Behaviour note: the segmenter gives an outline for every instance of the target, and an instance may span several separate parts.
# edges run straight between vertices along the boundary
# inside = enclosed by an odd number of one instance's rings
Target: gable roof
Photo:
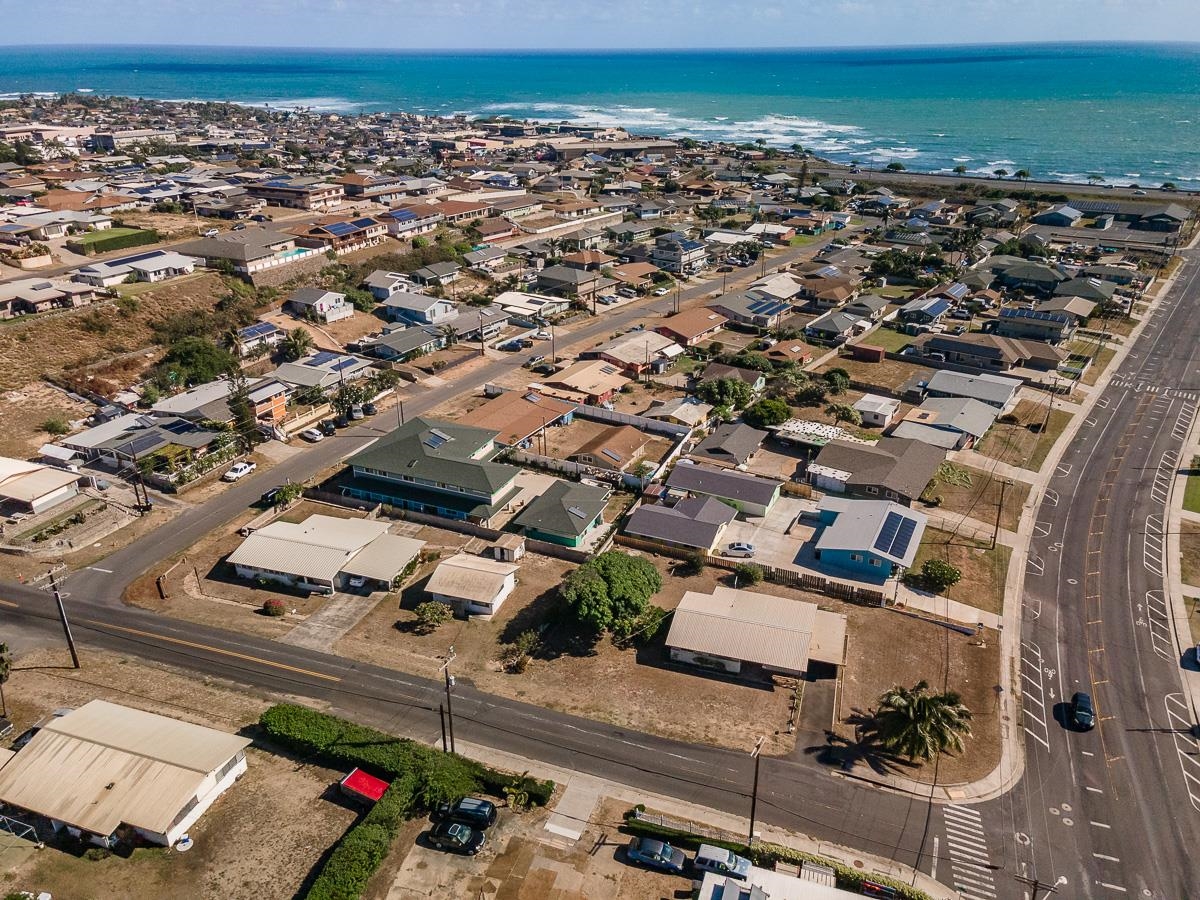
[[[743,423],[727,423],[718,428],[691,451],[690,456],[722,461],[739,465],[746,463],[768,435],[768,432],[753,428]]]
[[[496,431],[496,442],[508,446],[516,444],[573,412],[578,407],[575,402],[545,395],[533,390],[503,392],[459,419],[469,426]]]
[[[700,465],[679,464],[674,467],[667,481],[667,486],[673,489],[762,505],[770,504],[781,487],[781,482],[740,472]]]
[[[496,436],[497,432],[440,420],[418,417],[395,429],[349,459],[348,463],[353,467],[381,471],[392,476],[403,476],[452,485],[472,490],[493,493],[511,482],[521,470],[517,467],[475,457]]]
[[[610,493],[608,489],[559,479],[540,495],[530,502],[513,520],[515,524],[523,528],[572,537],[580,537],[604,510]]]
[[[633,513],[625,527],[625,532],[631,535],[660,540],[679,545],[705,549],[711,549],[725,526],[736,518],[736,511],[730,506],[711,497],[699,498],[687,498],[670,507],[657,504],[639,506]]]
[[[816,542],[816,549],[860,551],[875,555],[906,568],[910,566],[915,558],[927,523],[927,515],[889,501],[859,500],[827,496],[820,501],[819,510],[835,512],[836,517],[833,522],[823,528]]]
[[[874,445],[837,440],[830,441],[822,448],[815,461],[815,465],[848,473],[847,484],[854,486],[876,485],[910,498],[918,497],[936,473],[939,465],[944,461],[944,454],[940,449],[913,440],[885,437]]]

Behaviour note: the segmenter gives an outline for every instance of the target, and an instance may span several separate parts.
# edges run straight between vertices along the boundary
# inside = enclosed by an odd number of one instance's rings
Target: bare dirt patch
[[[947,596],[982,610],[999,614],[1003,613],[1005,582],[1012,548],[998,543],[994,549],[989,549],[989,542],[974,539],[933,528],[927,528],[924,538],[913,563],[913,570],[919,570],[925,560],[936,558],[949,563],[962,573],[961,580],[943,593]]]
[[[988,472],[956,464],[942,464],[950,467],[952,471],[941,470],[922,497],[940,499],[936,504],[922,504],[923,509],[933,515],[963,515],[993,524],[1003,493],[1003,507],[1000,511],[1000,527],[1011,530],[1017,527],[1023,507],[1031,486],[1023,482],[999,478]]]
[[[52,420],[60,420],[68,424],[86,418],[93,410],[92,405],[71,399],[67,392],[41,381],[35,381],[0,395],[0,455],[18,459],[34,457],[41,445],[56,438],[42,429],[42,424]]]
[[[556,588],[573,565],[531,553],[522,559],[518,586],[492,621],[455,619],[428,635],[416,632],[414,606],[427,598],[423,588],[435,564],[426,564],[397,600],[389,596],[334,647],[341,654],[427,676],[435,675],[450,644],[456,651],[455,674],[490,693],[672,738],[749,749],[761,730],[728,728],[729,710],[738,709],[740,718],[760,729],[785,732],[792,681],[781,678],[774,687],[709,677],[671,666],[662,648],[662,636],[640,648],[618,649],[606,637],[595,643],[581,641],[568,626],[555,623]],[[523,674],[507,674],[497,661],[505,643],[545,623],[543,646]],[[721,573],[708,569],[697,577],[665,579],[664,589],[651,600],[657,606],[673,610],[686,590],[711,591]],[[784,733],[774,735],[770,752],[787,753],[795,740]],[[799,598],[801,593],[771,585],[760,585],[764,592]],[[671,570],[674,561],[654,559],[663,572]],[[602,685],[622,685],[619,692],[605,690]]]
[[[934,370],[913,364],[887,358],[877,363],[866,362],[845,357],[837,357],[822,366],[817,371],[823,373],[835,368],[844,369],[850,376],[851,380],[862,384],[874,386],[884,391],[897,392],[914,376],[918,374],[932,375]]]
[[[5,873],[0,889],[36,887],[57,897],[97,900],[114,897],[143,900],[167,897],[195,900],[217,896],[249,900],[253,898],[291,896],[328,847],[341,837],[356,815],[342,804],[328,800],[330,787],[343,773],[303,764],[254,746],[247,752],[248,770],[190,830],[196,846],[186,855],[152,847],[137,849],[129,859],[116,855],[94,862],[49,843],[47,849],[29,858],[15,873]],[[98,651],[84,650],[82,670],[71,670],[64,651],[35,651],[19,658],[6,691],[17,727],[22,729],[57,707],[77,707],[99,698],[234,733],[253,723],[268,704],[266,698],[176,670]]]
[[[844,740],[855,741],[853,721],[871,712],[881,694],[895,685],[910,687],[925,679],[934,691],[954,690],[973,713],[973,737],[966,740],[966,752],[960,757],[943,756],[937,769],[937,783],[945,785],[974,781],[992,771],[999,762],[1000,740],[997,693],[1000,653],[998,633],[987,630],[971,637],[895,610],[849,606],[841,610],[849,617],[847,660],[838,707],[839,726],[836,730]],[[899,767],[899,774],[929,783],[935,775],[933,763]]]
[[[975,448],[978,452],[1010,465],[1037,470],[1070,420],[1071,414],[1064,410],[1050,407],[1050,394],[1043,403],[1025,399],[1020,400],[1011,414],[1017,419],[1013,425],[997,421]]]
[[[333,323],[315,323],[296,318],[285,312],[275,312],[259,316],[261,320],[270,322],[286,332],[301,328],[310,334],[316,347],[337,352],[342,350],[347,345],[356,342],[367,335],[381,332],[383,325],[382,320],[370,314],[356,311],[353,316]]]

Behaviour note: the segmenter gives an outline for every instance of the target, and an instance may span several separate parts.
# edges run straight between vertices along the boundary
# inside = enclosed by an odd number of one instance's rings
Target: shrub
[[[430,633],[438,627],[451,619],[453,614],[449,606],[439,601],[431,600],[420,603],[415,609],[418,627],[423,633]]]
[[[161,239],[155,230],[143,230],[114,228],[108,231],[92,232],[67,242],[67,249],[80,254],[99,254],[115,250],[155,243]]]
[[[286,613],[286,605],[283,600],[276,598],[269,598],[262,603],[262,612],[266,615],[272,617],[283,617]]]
[[[950,587],[961,579],[962,572],[952,565],[942,560],[936,558],[927,560],[922,564],[920,576],[922,581],[927,588],[935,592],[940,592]]]
[[[733,571],[738,581],[745,584],[756,585],[762,582],[765,574],[761,566],[753,563],[739,563],[734,567]]]
[[[687,554],[680,568],[682,570],[681,574],[692,575],[697,575],[703,572],[707,564],[707,555],[701,551],[696,550]]]
[[[68,422],[64,419],[60,417],[54,417],[44,421],[41,425],[41,430],[51,435],[58,436],[64,435],[68,433],[70,429]]]

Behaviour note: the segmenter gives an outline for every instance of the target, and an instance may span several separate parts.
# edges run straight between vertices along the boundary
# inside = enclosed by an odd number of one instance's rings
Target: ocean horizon
[[[401,111],[436,115],[505,116],[521,119],[624,127],[639,133],[705,140],[757,141],[783,149],[797,144],[830,160],[879,167],[895,162],[914,170],[948,173],[959,165],[975,176],[1027,168],[1038,179],[1081,183],[1096,175],[1110,183],[1154,186],[1171,180],[1183,188],[1200,188],[1200,43],[1038,43],[793,49],[529,51],[379,50],[156,46],[48,46],[7,48],[0,56],[0,96],[78,92],[182,101],[226,101],[250,105],[347,113]]]

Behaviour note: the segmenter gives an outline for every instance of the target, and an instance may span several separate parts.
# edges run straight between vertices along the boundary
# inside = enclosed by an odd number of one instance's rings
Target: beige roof
[[[80,475],[62,469],[6,458],[0,458],[0,497],[27,502],[31,502],[78,480]]]
[[[535,391],[516,390],[503,392],[461,418],[461,423],[498,432],[496,442],[507,445],[516,444],[575,409],[577,404],[570,401],[543,395]]]
[[[354,555],[388,530],[387,524],[365,519],[345,519],[315,514],[299,524],[277,520],[251,534],[227,559],[230,563],[331,582]]]
[[[440,563],[427,583],[426,590],[430,593],[458,599],[480,602],[490,602],[502,592],[507,577],[519,571],[519,565],[464,554],[459,554]]]
[[[347,563],[343,567],[342,571],[381,581],[390,581],[405,569],[408,564],[419,555],[426,542],[411,538],[389,534],[382,534],[369,543]]]
[[[549,378],[545,384],[550,388],[560,388],[589,395],[601,395],[608,392],[618,390],[630,381],[625,378],[614,364],[604,360],[590,360],[578,362]]]
[[[100,700],[95,700],[45,725],[23,749],[0,768],[0,800],[103,836],[112,833],[121,822],[164,834],[198,790],[208,774],[218,769],[251,743],[249,739]]]
[[[842,616],[818,610],[815,604],[719,586],[712,595],[687,591],[674,614],[666,644],[671,647],[754,663],[790,672],[804,672],[811,660],[841,664],[843,660],[846,618]]]

